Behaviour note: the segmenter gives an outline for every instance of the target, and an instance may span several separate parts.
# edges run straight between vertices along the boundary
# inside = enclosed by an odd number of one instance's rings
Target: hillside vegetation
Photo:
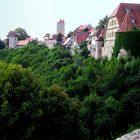
[[[96,60],[88,55],[87,49],[83,46],[81,50],[75,55],[71,55],[70,51],[60,46],[57,46],[52,49],[48,49],[45,45],[31,44],[23,48],[15,49],[6,49],[0,50],[0,127],[0,140],[12,140],[10,139],[18,140],[30,139],[31,140],[108,140],[112,140],[129,131],[140,127],[140,58],[136,58],[129,56],[125,59],[118,60],[114,57],[109,61],[105,59],[103,60]]]

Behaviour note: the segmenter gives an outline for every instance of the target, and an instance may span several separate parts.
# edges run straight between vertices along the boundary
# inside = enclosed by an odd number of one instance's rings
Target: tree
[[[124,49],[128,52],[133,56],[136,57],[140,56],[140,48],[139,50],[140,46],[140,38],[139,40],[140,36],[140,31],[136,30],[132,30],[134,31],[122,32],[118,32],[116,35],[115,45],[113,49],[113,55],[117,57],[119,52],[119,50],[123,48]]]
[[[18,40],[24,40],[29,37],[29,36],[26,31],[26,30],[20,27],[19,27],[15,29],[15,31],[18,35]]]
[[[100,19],[98,25],[96,27],[97,29],[102,28],[106,28],[107,27],[108,17],[109,16],[106,16],[102,19]]]
[[[0,50],[5,48],[5,46],[4,42],[0,40]]]
[[[0,75],[1,79],[0,80],[0,122],[0,132],[1,134],[0,139],[30,139],[31,134],[32,136],[33,129],[35,126],[33,125],[35,120],[36,119],[41,116],[41,112],[42,112],[40,107],[43,93],[43,84],[35,78],[32,74],[28,69],[24,69],[20,66],[11,64],[7,65],[7,64],[1,62],[0,65],[0,70],[1,68]]]
[[[9,46],[9,39],[7,38],[3,40],[5,47],[8,48]]]
[[[60,33],[59,32],[57,39],[57,44],[61,44],[63,40],[63,35]]]

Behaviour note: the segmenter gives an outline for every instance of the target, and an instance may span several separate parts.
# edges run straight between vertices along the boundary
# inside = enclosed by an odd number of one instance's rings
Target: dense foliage
[[[26,31],[26,30],[20,27],[19,27],[15,29],[15,31],[18,35],[18,40],[24,40],[29,37],[29,36]]]
[[[139,50],[140,46],[140,31],[138,30],[133,30],[135,31],[121,32],[116,33],[116,38],[114,50],[113,49],[114,56],[117,56],[119,52],[120,49],[123,48],[128,51],[131,55],[135,57],[140,56],[140,48]]]
[[[0,41],[0,50],[5,48],[5,45],[3,41],[1,39]]]
[[[116,58],[112,58],[110,61],[104,60],[97,60],[85,54],[85,49],[84,44],[78,54],[72,56],[70,51],[60,46],[56,46],[52,49],[48,49],[45,45],[31,44],[23,48],[15,49],[6,49],[0,50],[0,60],[5,62],[0,62],[0,92],[0,131],[2,140],[18,139],[49,140],[112,140],[124,133],[130,130],[140,127],[140,58],[134,58],[130,56],[125,59],[116,60]]]

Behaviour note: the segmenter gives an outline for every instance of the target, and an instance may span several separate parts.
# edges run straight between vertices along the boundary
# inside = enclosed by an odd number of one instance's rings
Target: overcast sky
[[[2,39],[6,38],[7,33],[11,30],[13,30],[18,27],[22,27],[22,28],[26,29],[27,33],[33,37],[37,37],[41,39],[44,35],[46,33],[56,33],[56,24],[59,19],[65,19],[66,29],[66,33],[70,32],[68,31],[72,31],[78,26],[84,24],[91,24],[92,26],[96,26],[99,20],[100,19],[101,19],[106,15],[110,15],[111,13],[118,4],[122,2],[133,3],[140,3],[140,0],[0,0],[0,38]]]

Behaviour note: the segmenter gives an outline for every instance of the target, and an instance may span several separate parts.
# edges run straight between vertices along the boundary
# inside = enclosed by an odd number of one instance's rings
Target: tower
[[[9,32],[7,37],[9,38],[9,48],[16,48],[17,46],[18,39],[18,35],[13,31]]]
[[[57,34],[59,34],[59,33],[65,36],[65,23],[64,19],[62,20],[61,18],[57,23]]]

